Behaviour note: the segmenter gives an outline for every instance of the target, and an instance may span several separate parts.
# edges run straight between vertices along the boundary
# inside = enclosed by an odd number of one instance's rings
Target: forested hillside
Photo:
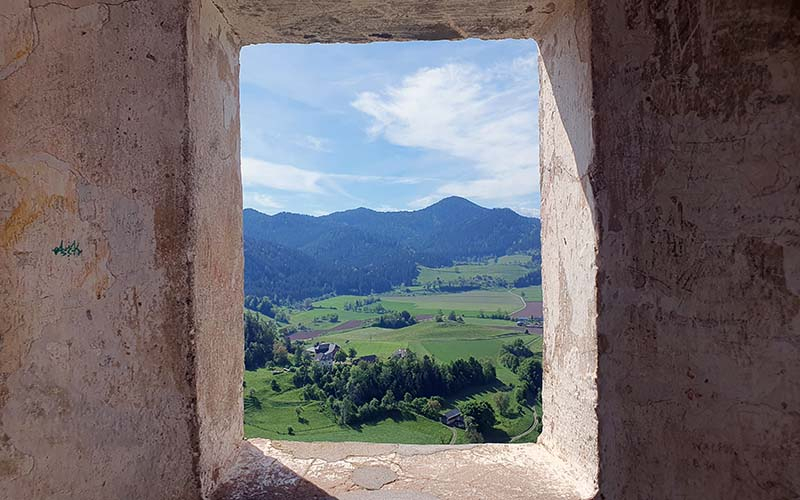
[[[446,266],[454,262],[524,252],[538,252],[540,245],[540,223],[538,219],[524,217],[508,209],[486,209],[462,198],[450,197],[424,209],[411,212],[379,212],[361,208],[320,217],[283,213],[270,216],[251,209],[244,210],[245,295],[268,296],[276,302],[299,300],[331,293],[356,295],[383,292],[401,284],[411,285],[418,274],[418,264],[428,266]]]

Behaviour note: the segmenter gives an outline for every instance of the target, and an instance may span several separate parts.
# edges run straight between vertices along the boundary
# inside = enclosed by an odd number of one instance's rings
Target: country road
[[[535,408],[530,407],[534,417],[531,426],[527,430],[520,434],[511,438],[509,442],[515,442],[529,434],[535,429],[538,423],[538,415]]]

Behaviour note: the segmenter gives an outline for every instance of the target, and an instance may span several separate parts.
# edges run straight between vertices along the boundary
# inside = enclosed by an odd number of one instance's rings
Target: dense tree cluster
[[[451,280],[443,280],[439,277],[432,281],[423,284],[424,289],[431,292],[454,293],[479,289],[506,288],[510,287],[508,281],[503,278],[486,275],[477,275],[477,276],[465,278],[461,277]]]
[[[244,315],[244,346],[245,370],[255,370],[263,367],[270,363],[281,365],[289,364],[289,354],[294,351],[291,341],[286,337],[282,337],[277,333],[275,323],[269,320],[264,319],[251,311],[245,310]]]
[[[543,373],[541,362],[535,357],[533,352],[527,347],[521,339],[517,339],[513,343],[503,345],[500,357],[500,363],[510,369],[518,375],[521,380],[522,384],[518,389],[516,397],[518,402],[522,403],[526,400],[534,400],[538,397],[541,390]]]
[[[406,327],[415,324],[417,320],[406,310],[400,312],[392,311],[380,316],[372,325],[381,328],[397,329]]]
[[[275,318],[276,311],[275,307],[268,297],[260,297],[249,295],[245,296],[244,303],[245,308],[254,311],[256,311],[268,317]]]
[[[387,311],[380,302],[381,302],[381,298],[371,295],[370,296],[350,302],[350,301],[344,303],[343,308],[347,311],[359,312],[376,313],[380,314]]]
[[[438,364],[428,357],[417,358],[412,352],[404,358],[371,363],[323,365],[315,363],[298,367],[293,381],[297,387],[303,387],[303,395],[308,399],[324,400],[339,423],[350,424],[372,420],[394,410],[411,410],[433,418],[437,417],[443,402],[440,398],[449,396],[466,388],[488,384],[496,380],[495,367],[488,362],[480,362],[473,358],[466,360],[460,359],[448,364]]]
[[[514,281],[514,286],[519,288],[523,287],[532,286],[537,286],[542,284],[541,269],[537,269],[532,271],[531,271]]]

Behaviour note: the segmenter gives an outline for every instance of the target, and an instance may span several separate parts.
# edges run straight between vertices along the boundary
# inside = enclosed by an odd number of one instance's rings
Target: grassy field
[[[478,276],[490,276],[494,278],[502,278],[511,283],[531,271],[527,266],[532,261],[531,256],[521,254],[500,257],[481,263],[460,264],[446,267],[434,268],[419,266],[420,273],[417,279],[417,284],[433,283],[438,279],[444,282],[456,281],[460,278],[469,279]]]
[[[539,286],[533,286],[518,288],[513,288],[512,292],[523,297],[527,302],[542,302],[542,292],[540,284]]]
[[[245,397],[252,390],[262,407],[256,408],[245,399],[245,433],[247,437],[310,441],[354,441],[429,444],[449,443],[452,435],[451,429],[437,422],[415,414],[393,414],[391,418],[355,427],[338,425],[328,413],[321,410],[320,403],[303,401],[300,389],[295,389],[291,381],[292,373],[282,370],[245,371]],[[499,364],[497,359],[502,345],[521,337],[534,352],[541,353],[541,337],[537,335],[526,335],[515,330],[510,321],[467,318],[465,323],[426,321],[406,328],[394,330],[371,327],[323,335],[320,339],[337,343],[346,348],[354,347],[359,355],[374,354],[387,359],[397,348],[408,348],[419,355],[428,355],[443,363],[470,356],[493,360],[497,369],[498,383],[456,395],[447,400],[451,407],[468,400],[485,400],[494,406],[493,396],[498,392],[510,392],[519,381],[514,373]],[[534,418],[530,409],[518,406],[518,412],[506,418],[497,412],[498,424],[486,439],[490,441],[505,442],[511,437],[523,433],[531,424]],[[464,431],[457,430],[457,442],[466,442]],[[273,391],[270,386],[273,379],[280,385],[280,392]],[[525,441],[536,440],[536,432],[526,436]],[[297,411],[298,406],[303,422],[299,421]],[[293,434],[287,431],[291,425]]]
[[[452,310],[461,315],[476,317],[480,310],[489,313],[499,309],[510,312],[520,309],[524,306],[520,298],[507,291],[480,290],[457,293],[411,296],[387,296],[382,299],[382,303],[386,309],[407,310],[413,314],[435,314],[440,310],[447,312]]]

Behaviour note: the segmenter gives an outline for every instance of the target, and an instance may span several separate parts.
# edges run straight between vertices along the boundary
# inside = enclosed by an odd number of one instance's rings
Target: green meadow
[[[292,373],[285,369],[265,369],[245,372],[245,433],[247,437],[262,437],[276,439],[310,441],[360,441],[423,444],[449,444],[455,432],[455,443],[467,443],[464,431],[449,428],[438,422],[413,413],[394,412],[389,418],[356,426],[336,425],[334,418],[319,402],[302,400],[301,390],[292,385]],[[399,348],[407,348],[420,356],[427,355],[442,363],[473,357],[492,360],[496,366],[498,381],[492,386],[479,387],[447,399],[450,408],[469,400],[486,401],[494,407],[495,393],[505,392],[511,395],[519,380],[515,374],[500,364],[498,358],[503,344],[521,338],[537,356],[541,354],[541,336],[520,333],[510,321],[466,318],[464,323],[426,321],[405,328],[393,330],[370,327],[332,333],[318,337],[319,341],[335,342],[345,349],[355,348],[360,356],[374,354],[386,359]],[[517,409],[505,417],[495,408],[498,423],[485,439],[494,442],[506,442],[530,428],[534,421],[532,409],[512,404]],[[519,442],[535,440],[539,433],[532,432]],[[279,391],[272,389],[272,380],[277,383]]]

